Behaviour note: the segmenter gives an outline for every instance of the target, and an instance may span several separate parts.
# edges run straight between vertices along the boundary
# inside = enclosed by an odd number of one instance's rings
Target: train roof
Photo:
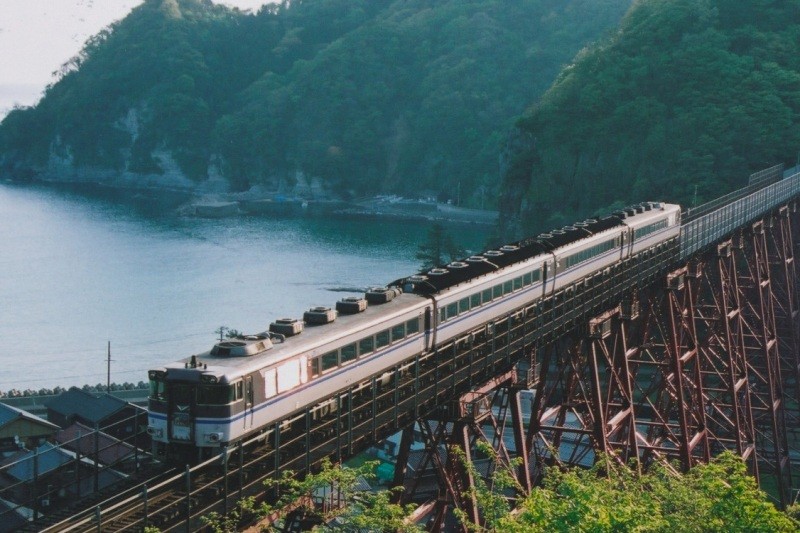
[[[375,326],[391,327],[392,319],[412,312],[416,309],[423,309],[428,300],[413,294],[400,294],[390,301],[382,304],[369,305],[363,312],[352,314],[343,314],[331,323],[315,325],[306,324],[302,333],[279,340],[279,336],[266,344],[270,348],[248,356],[212,355],[212,350],[181,359],[156,370],[165,370],[193,368],[197,365],[214,374],[225,374],[229,380],[301,354],[306,354],[312,357],[320,355],[332,349],[329,345],[340,339]],[[246,341],[248,337],[270,337],[267,333],[241,337],[244,342],[258,342],[258,340]],[[226,342],[236,342],[240,338],[231,338]]]
[[[493,250],[487,250],[477,255],[394,281],[389,285],[410,289],[417,294],[434,294],[458,285],[464,282],[538,256],[550,254],[556,249],[615,227],[624,227],[621,217],[612,215],[599,220],[591,219],[558,230],[510,243]]]

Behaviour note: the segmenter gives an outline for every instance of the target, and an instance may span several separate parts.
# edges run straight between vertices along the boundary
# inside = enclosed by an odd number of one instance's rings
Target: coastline
[[[61,187],[80,193],[110,192],[114,195],[130,193],[126,199],[152,200],[180,216],[204,218],[225,218],[243,216],[266,216],[325,216],[371,220],[378,219],[389,219],[401,221],[423,221],[490,226],[497,225],[499,215],[497,211],[476,209],[425,200],[417,200],[391,195],[382,195],[350,201],[327,198],[316,198],[288,195],[255,187],[248,191],[235,193],[225,192],[217,183],[215,187],[201,186],[194,188],[152,180],[136,183],[131,179],[111,181],[56,179],[51,175],[14,179],[6,175],[3,179],[10,184]],[[168,195],[166,201],[160,195]]]

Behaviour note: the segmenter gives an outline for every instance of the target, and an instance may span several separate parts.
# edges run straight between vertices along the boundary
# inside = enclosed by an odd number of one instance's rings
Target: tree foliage
[[[800,60],[795,52],[800,38],[800,11],[795,3],[767,2],[760,0],[641,0],[629,11],[616,35],[582,52],[561,73],[552,87],[517,123],[532,142],[509,158],[524,164],[509,164],[505,179],[503,206],[507,216],[522,218],[516,229],[523,233],[574,221],[619,201],[625,204],[646,200],[667,200],[689,206],[746,184],[748,174],[780,162],[794,163],[800,143]]]
[[[374,480],[378,461],[368,461],[354,468],[333,464],[326,457],[323,461],[319,472],[309,474],[301,479],[290,471],[284,471],[280,480],[266,482],[268,488],[278,490],[281,496],[274,505],[264,503],[257,505],[251,498],[240,502],[237,508],[227,516],[211,513],[203,519],[215,533],[225,533],[237,531],[241,520],[246,517],[250,521],[268,516],[277,517],[279,522],[286,518],[289,508],[297,512],[297,503],[301,502],[300,510],[308,521],[319,524],[313,531],[376,531],[417,533],[424,530],[405,520],[416,506],[410,505],[405,506],[391,503],[391,491],[375,492],[359,488],[359,479]],[[323,493],[334,497],[343,504],[321,509],[302,502],[312,502]],[[279,523],[264,527],[266,531],[280,531]]]
[[[293,178],[296,171],[323,178],[332,189],[356,194],[429,190],[447,199],[460,184],[464,204],[479,205],[485,190],[497,190],[497,153],[506,130],[527,104],[545,91],[562,65],[583,46],[617,24],[632,0],[341,0],[282,1],[251,15],[202,0],[146,0],[127,17],[91,38],[78,56],[67,62],[36,108],[12,112],[0,126],[0,158],[8,167],[44,168],[52,154],[72,159],[74,166],[111,168],[145,174],[167,170],[157,154],[168,151],[188,176],[204,180],[212,163],[239,189]]]
[[[424,271],[443,265],[448,262],[456,260],[462,256],[464,252],[453,240],[451,236],[440,223],[433,223],[428,232],[426,241],[420,245],[416,254],[416,259],[421,261],[420,269]]]
[[[486,522],[482,525],[468,523],[462,512],[461,519],[474,531],[488,531],[530,533],[589,531],[596,532],[784,532],[799,531],[800,523],[787,514],[778,511],[758,487],[741,459],[731,452],[724,452],[709,464],[696,466],[684,475],[656,463],[647,474],[622,465],[610,458],[601,457],[593,468],[560,470],[556,467],[548,469],[542,486],[534,489],[529,496],[517,502],[515,511],[507,511],[511,507],[505,497],[508,488],[517,488],[509,467],[495,470],[490,488],[480,477],[472,465],[467,465],[477,482],[473,491]]]

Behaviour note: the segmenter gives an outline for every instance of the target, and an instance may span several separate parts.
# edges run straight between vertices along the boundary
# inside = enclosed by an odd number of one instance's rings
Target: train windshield
[[[149,381],[150,387],[150,398],[157,400],[165,400],[165,392],[166,384],[163,378],[156,377],[152,377]]]
[[[234,389],[232,386],[224,385],[211,385],[201,384],[197,390],[197,403],[204,405],[226,405],[234,401]]]

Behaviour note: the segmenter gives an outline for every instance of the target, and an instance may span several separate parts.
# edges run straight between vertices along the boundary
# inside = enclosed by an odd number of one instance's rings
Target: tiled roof
[[[94,456],[96,445],[99,452],[99,461],[104,464],[111,465],[132,455],[134,451],[133,447],[118,440],[103,432],[95,433],[93,429],[77,422],[56,433],[56,441],[66,448],[73,452],[79,451],[82,456]]]
[[[58,426],[28,412],[5,404],[0,403],[0,428],[15,420],[20,419],[25,419],[57,430]]]
[[[0,532],[7,532],[16,531],[26,526],[32,518],[33,512],[32,510],[0,498]]]
[[[71,389],[45,402],[47,408],[66,417],[76,415],[90,423],[98,423],[128,406],[128,402],[104,393],[93,394],[77,388]]]
[[[44,443],[35,450],[38,452],[37,464],[37,468],[39,476],[56,469],[67,462],[74,460],[73,456],[61,449],[56,447],[49,443]],[[20,481],[28,481],[34,479],[34,451],[27,451],[13,458],[13,463],[3,471],[12,477]]]

